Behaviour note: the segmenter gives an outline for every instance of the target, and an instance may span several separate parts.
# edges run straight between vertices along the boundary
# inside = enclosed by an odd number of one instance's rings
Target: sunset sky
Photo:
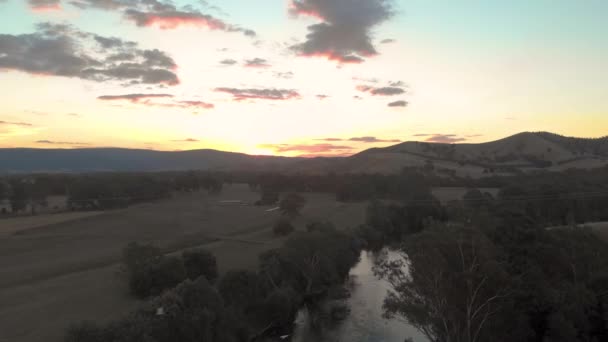
[[[448,142],[484,142],[524,131],[548,131],[571,136],[594,137],[608,135],[608,0],[483,0],[212,0],[208,1],[122,0],[0,0],[0,147],[72,148],[104,146],[172,150],[209,148],[254,154],[301,155],[348,155],[366,148],[385,146],[408,140]]]

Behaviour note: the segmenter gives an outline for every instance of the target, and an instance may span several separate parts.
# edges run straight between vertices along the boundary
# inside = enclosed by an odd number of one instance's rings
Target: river
[[[382,317],[382,304],[389,286],[386,282],[375,277],[372,270],[375,258],[374,253],[364,251],[361,255],[360,262],[350,271],[350,280],[348,286],[351,292],[351,296],[347,301],[351,311],[346,319],[320,332],[310,328],[308,317],[306,310],[302,310],[298,315],[292,341],[297,342],[402,342],[410,336],[416,342],[429,342],[426,338],[412,326],[406,322],[397,319],[387,320]],[[389,251],[389,258],[397,256]]]

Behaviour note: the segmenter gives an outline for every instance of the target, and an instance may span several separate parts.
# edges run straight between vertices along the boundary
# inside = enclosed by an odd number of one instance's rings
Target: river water
[[[335,324],[321,332],[311,329],[306,311],[302,310],[298,315],[292,341],[297,342],[402,342],[409,337],[416,342],[429,342],[426,338],[412,326],[406,322],[397,319],[387,320],[382,317],[382,305],[389,286],[386,282],[375,277],[372,270],[375,258],[374,253],[364,251],[361,255],[360,262],[351,270],[350,275],[349,289],[351,290],[351,296],[347,301],[351,311],[347,318],[341,322]],[[389,252],[388,258],[396,257],[395,253]]]

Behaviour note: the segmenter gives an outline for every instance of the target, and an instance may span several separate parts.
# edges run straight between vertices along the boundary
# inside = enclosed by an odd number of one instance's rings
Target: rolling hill
[[[267,156],[253,156],[245,154],[212,150],[197,150],[170,152],[113,148],[59,149],[0,149],[0,173],[47,172],[135,171],[210,170],[249,170],[309,173],[397,173],[405,167],[422,167],[439,175],[480,177],[495,174],[510,174],[542,169],[556,171],[571,168],[589,168],[602,167],[608,165],[608,137],[596,139],[574,138],[543,132],[534,133],[526,132],[496,141],[478,144],[445,144],[422,142],[406,142],[383,148],[372,148],[349,157],[335,158],[294,158]]]

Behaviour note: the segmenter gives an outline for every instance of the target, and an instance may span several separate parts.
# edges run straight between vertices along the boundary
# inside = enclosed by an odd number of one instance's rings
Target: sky
[[[67,148],[114,147],[166,150],[214,149],[247,153],[292,156],[340,156],[411,140],[454,143],[475,143],[494,140],[524,131],[548,131],[569,136],[596,137],[608,135],[608,38],[608,2],[603,0],[477,0],[208,0],[0,0],[0,147]]]

